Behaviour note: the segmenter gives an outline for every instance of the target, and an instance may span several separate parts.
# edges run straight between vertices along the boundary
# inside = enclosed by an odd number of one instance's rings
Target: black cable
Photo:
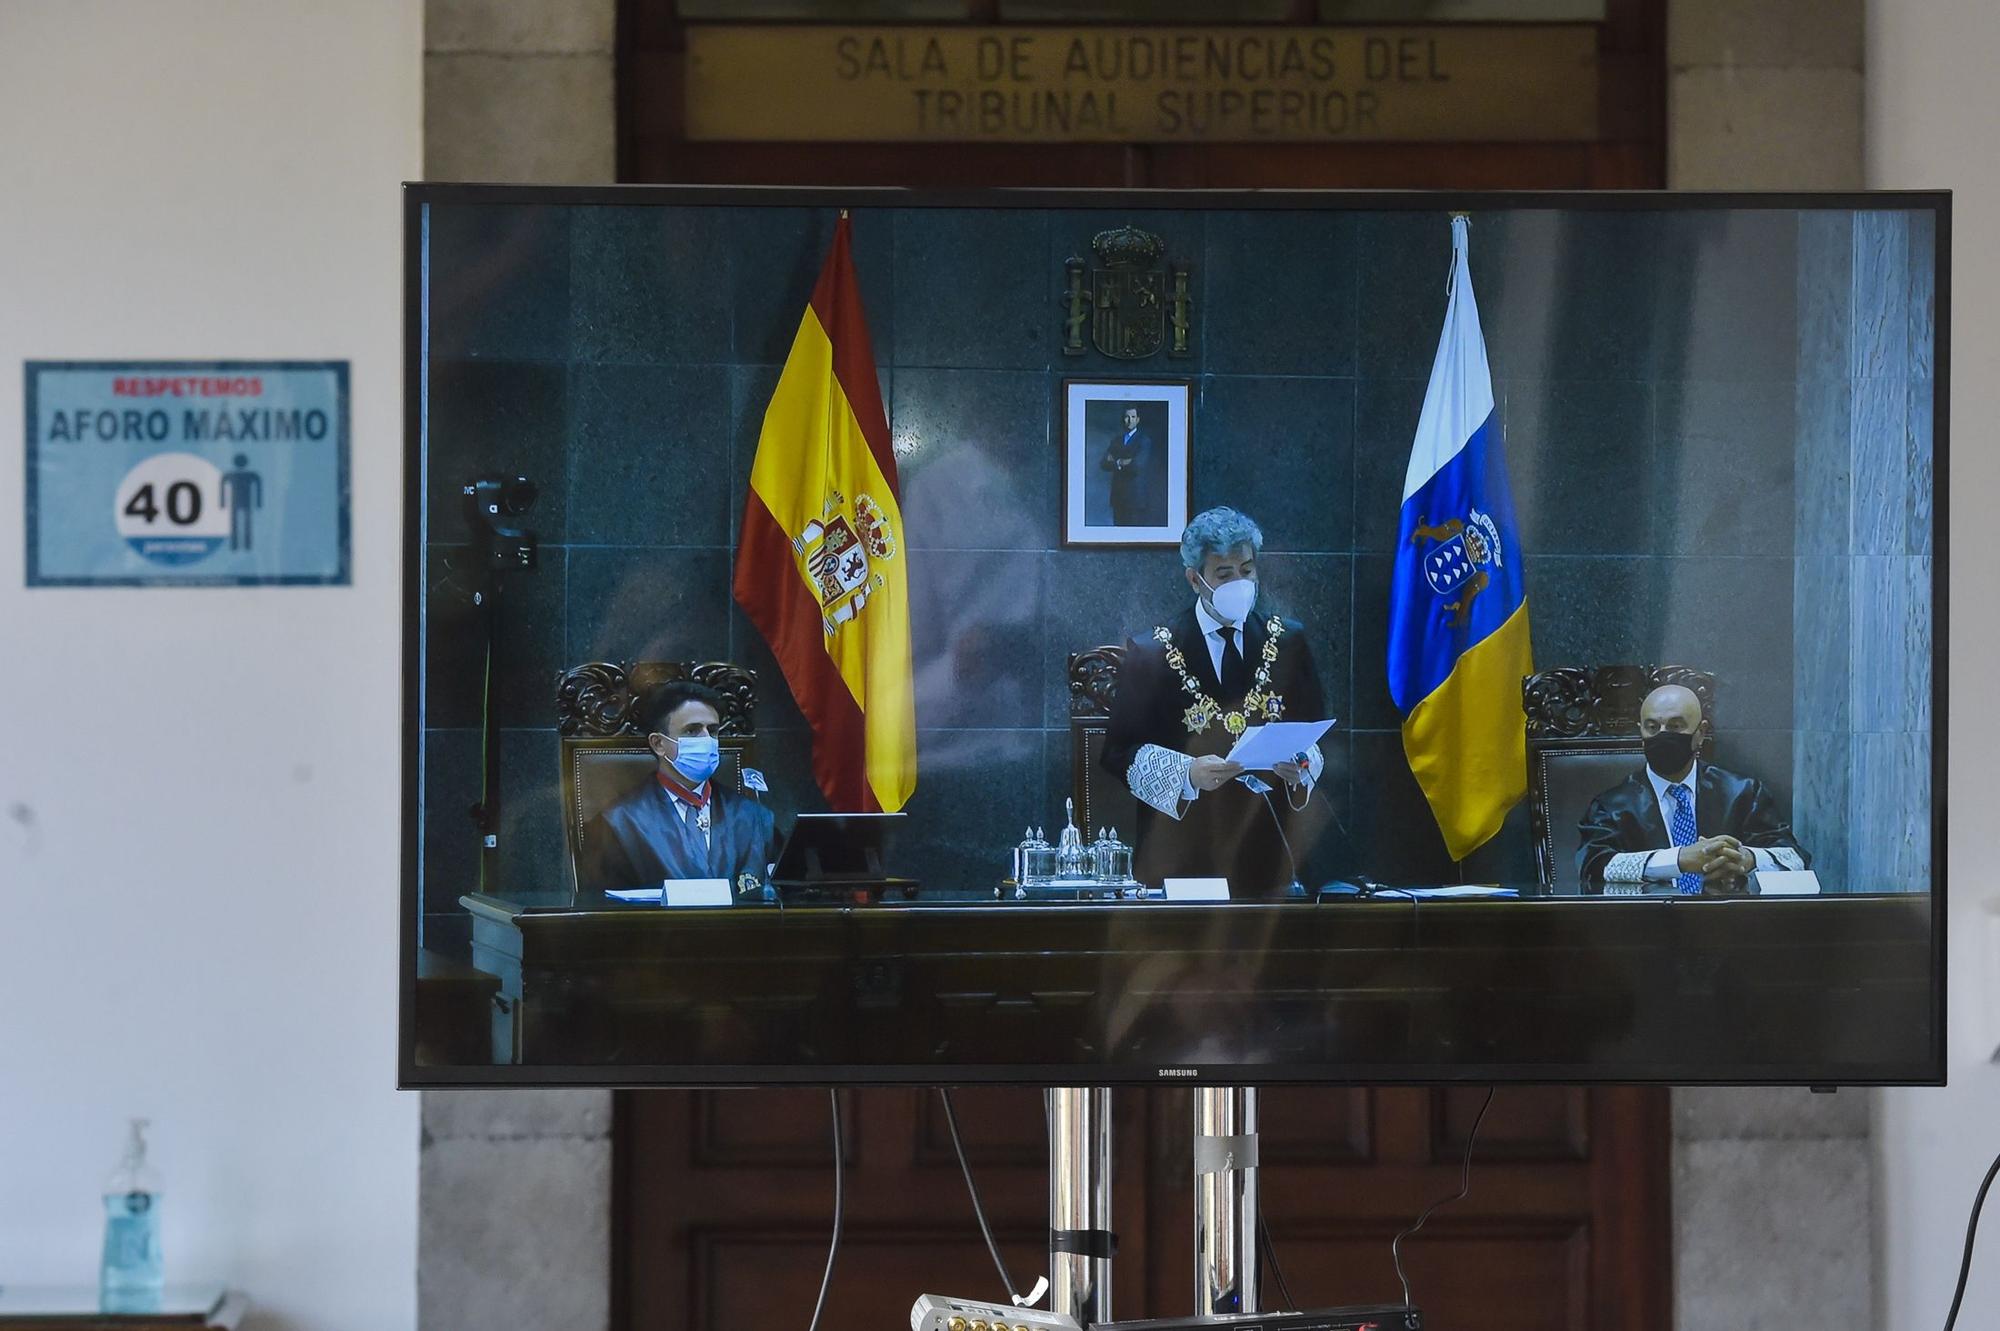
[[[1260,1249],[1268,1258],[1281,1296],[1288,1311],[1299,1311],[1299,1306],[1290,1291],[1276,1253],[1265,1218],[1260,1210],[1257,1221],[1260,1239]]]
[[[1404,1308],[1412,1308],[1409,1284],[1400,1260],[1400,1245],[1404,1238],[1412,1236],[1421,1229],[1433,1213],[1441,1207],[1464,1199],[1470,1191],[1470,1172],[1474,1147],[1481,1124],[1493,1101],[1495,1088],[1489,1086],[1484,1100],[1468,1135],[1462,1167],[1461,1188],[1455,1195],[1437,1200],[1425,1209],[1413,1225],[1398,1233],[1392,1241],[1392,1258],[1402,1290]]]
[[[1985,1199],[2000,1170],[2000,1155],[1996,1155],[1978,1190],[1970,1213],[1961,1264],[1953,1297],[1945,1325],[1945,1331],[1953,1331],[1958,1315],[1969,1275],[1977,1228]]]
[[[968,1194],[980,1229],[1002,1283],[1012,1302],[1019,1304],[1018,1291],[1005,1267],[989,1226],[962,1142],[954,1108],[948,1088],[940,1086],[937,1090],[944,1109],[949,1134],[968,1190]]]
[[[829,1089],[832,1117],[832,1135],[834,1166],[834,1213],[828,1258],[819,1293],[808,1331],[817,1331],[825,1303],[842,1235],[844,1192],[844,1154],[842,1140],[840,1104],[837,1090]]]

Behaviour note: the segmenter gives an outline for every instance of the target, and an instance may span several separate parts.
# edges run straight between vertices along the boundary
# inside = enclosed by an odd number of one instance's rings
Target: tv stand
[[[1195,1304],[1198,1315],[1258,1313],[1258,1210],[1257,1089],[1248,1087],[1196,1087],[1193,1119]],[[1111,1229],[1111,1089],[1058,1087],[1049,1089],[1050,1308],[1087,1326],[1112,1320],[1111,1267],[1117,1240]]]

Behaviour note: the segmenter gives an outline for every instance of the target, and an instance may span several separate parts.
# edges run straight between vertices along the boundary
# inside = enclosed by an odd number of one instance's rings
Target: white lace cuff
[[[1126,774],[1127,784],[1137,798],[1166,815],[1179,819],[1192,761],[1189,756],[1156,744],[1141,745]]]
[[[1636,885],[1644,882],[1644,871],[1651,856],[1651,852],[1628,852],[1614,855],[1606,864],[1603,875],[1608,890],[1611,885],[1618,884]]]

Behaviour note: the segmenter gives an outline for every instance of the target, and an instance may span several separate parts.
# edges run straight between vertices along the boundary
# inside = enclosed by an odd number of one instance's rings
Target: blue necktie
[[[1674,784],[1668,788],[1675,800],[1675,809],[1671,818],[1670,833],[1674,847],[1678,848],[1692,844],[1698,839],[1691,804],[1691,793],[1685,784]],[[1677,890],[1683,894],[1699,894],[1702,889],[1702,875],[1695,873],[1682,873],[1675,879]]]

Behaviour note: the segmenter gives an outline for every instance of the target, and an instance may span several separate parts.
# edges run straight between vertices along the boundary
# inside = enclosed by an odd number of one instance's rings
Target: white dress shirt
[[[1198,598],[1195,605],[1195,615],[1204,635],[1215,677],[1221,679],[1225,637],[1224,630],[1231,627],[1212,613],[1205,602]],[[1308,749],[1303,780],[1303,787],[1309,792],[1323,771],[1324,758],[1316,743]],[[1182,800],[1191,801],[1199,798],[1200,793],[1189,778],[1183,781]],[[1237,649],[1248,665],[1246,647],[1247,639],[1239,625],[1235,627]]]
[[[1700,764],[1697,760],[1681,783],[1671,782],[1647,766],[1646,774],[1654,789],[1661,813],[1663,825],[1668,828],[1670,842],[1673,819],[1679,806],[1679,800],[1670,792],[1675,784],[1686,785],[1688,792],[1687,805],[1690,816],[1695,817]],[[1669,881],[1679,877],[1678,848],[1670,845],[1650,853],[1642,876],[1648,881]],[[1755,861],[1754,869],[1759,871],[1788,867],[1780,862],[1769,849],[1748,847]]]
[[[674,790],[662,783],[660,787],[670,800],[670,805],[680,816],[684,823],[691,823],[698,831],[705,848],[711,844],[711,820],[707,806],[698,808],[678,795]]]

